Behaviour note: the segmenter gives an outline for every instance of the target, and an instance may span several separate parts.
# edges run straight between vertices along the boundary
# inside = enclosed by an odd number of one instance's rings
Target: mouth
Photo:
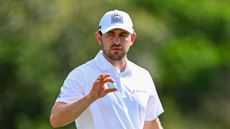
[[[121,50],[121,48],[119,47],[112,47],[111,50]]]
[[[112,47],[111,50],[116,51],[121,51],[123,49],[120,47]]]
[[[111,51],[116,53],[120,52],[119,53],[123,50],[122,49],[117,47],[113,47],[112,49],[111,47]]]

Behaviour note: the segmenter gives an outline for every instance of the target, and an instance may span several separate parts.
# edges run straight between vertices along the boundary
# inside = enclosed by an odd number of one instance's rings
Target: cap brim
[[[134,33],[134,32],[133,28],[130,28],[126,26],[118,25],[113,25],[115,26],[106,27],[108,28],[101,29],[102,34],[104,34],[113,29],[121,29],[126,31],[132,34]]]

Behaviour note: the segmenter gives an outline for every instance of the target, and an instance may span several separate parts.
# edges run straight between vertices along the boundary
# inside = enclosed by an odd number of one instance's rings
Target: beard
[[[110,49],[109,50],[105,49],[103,45],[102,44],[102,49],[105,56],[111,60],[118,61],[122,60],[127,54],[127,52],[123,49],[122,49],[119,51],[114,51],[114,52],[110,50],[111,48],[116,47],[120,47],[115,45],[114,45],[110,47]]]

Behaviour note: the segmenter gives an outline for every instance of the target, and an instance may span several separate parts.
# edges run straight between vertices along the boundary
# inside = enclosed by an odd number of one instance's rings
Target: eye
[[[115,34],[111,32],[109,32],[108,31],[107,36],[113,36]]]
[[[126,37],[130,34],[126,33],[121,33],[120,36],[122,37]]]

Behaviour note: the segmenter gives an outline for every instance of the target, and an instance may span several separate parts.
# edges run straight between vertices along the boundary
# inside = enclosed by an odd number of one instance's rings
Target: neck
[[[125,70],[127,62],[127,58],[126,57],[121,60],[119,61],[110,61],[111,64],[116,68],[120,70],[120,72],[123,72]]]
[[[124,57],[120,60],[113,60],[104,55],[107,60],[116,68],[120,70],[120,72],[124,71],[126,67],[127,61],[128,60],[126,56]]]

